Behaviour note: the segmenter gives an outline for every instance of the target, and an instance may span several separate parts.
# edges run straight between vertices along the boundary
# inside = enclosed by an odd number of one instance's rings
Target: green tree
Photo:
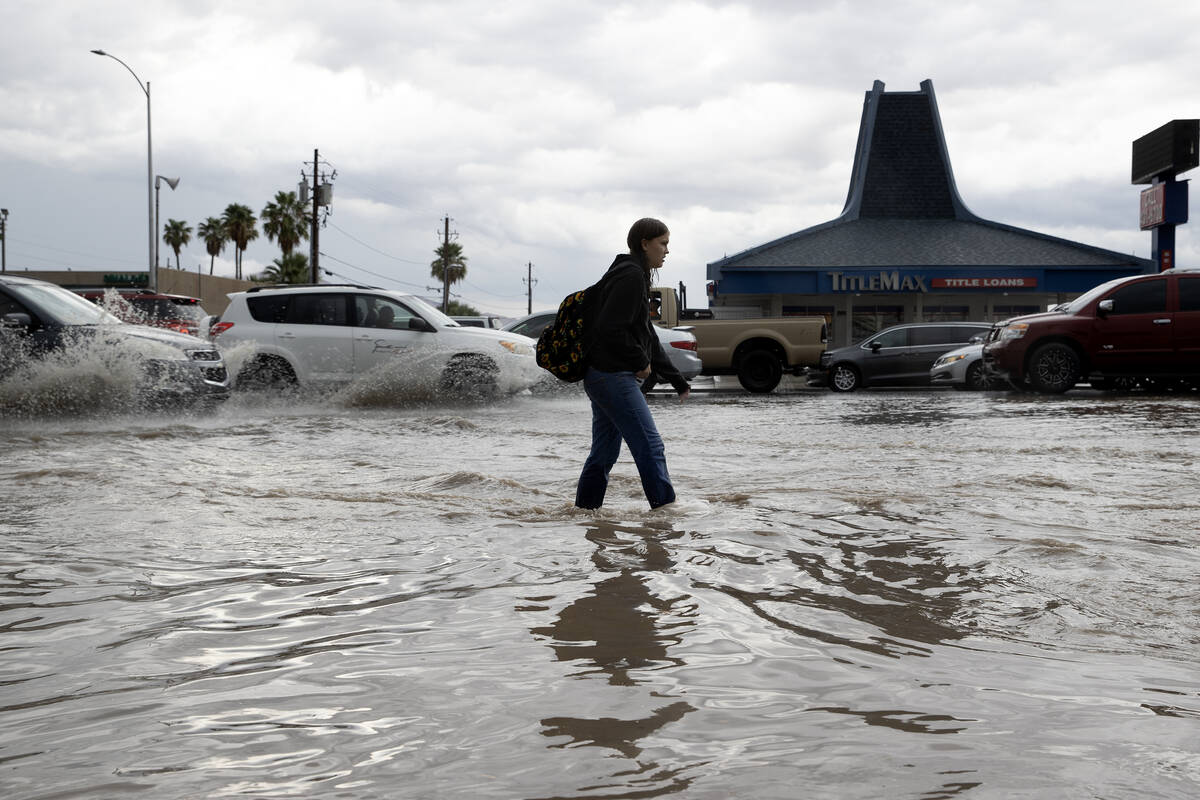
[[[183,221],[173,219],[169,219],[163,230],[163,241],[172,249],[175,254],[177,270],[181,268],[181,249],[191,240],[192,228]]]
[[[251,208],[245,205],[233,203],[227,206],[223,215],[222,220],[229,238],[235,245],[235,277],[241,280],[243,255],[248,243],[258,237],[258,232],[256,228],[257,220]]]
[[[459,301],[451,300],[449,303],[449,309],[446,313],[451,316],[482,316],[481,312],[475,308]]]
[[[206,251],[210,256],[210,275],[213,274],[215,256],[221,254],[225,245],[229,240],[228,232],[222,219],[210,216],[198,226],[197,234],[205,243]]]
[[[438,280],[439,284],[447,289],[456,283],[464,280],[467,273],[467,258],[463,255],[461,243],[453,242],[444,242],[434,251],[438,258],[431,263],[431,276]],[[443,301],[443,311],[447,310],[449,302],[448,292],[444,292]]]
[[[301,284],[309,282],[309,264],[308,257],[301,253],[289,253],[277,258],[259,275],[252,279],[258,282],[280,284]]]
[[[263,232],[269,240],[277,242],[284,256],[289,255],[300,242],[308,239],[309,235],[306,223],[305,210],[299,201],[295,192],[278,191],[273,202],[268,203],[262,210]]]

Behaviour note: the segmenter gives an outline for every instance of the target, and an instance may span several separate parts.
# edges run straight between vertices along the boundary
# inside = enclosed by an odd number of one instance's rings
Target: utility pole
[[[310,283],[319,284],[319,229],[331,211],[320,212],[319,207],[330,207],[332,203],[332,182],[337,176],[337,169],[332,169],[329,174],[323,175],[320,171],[319,149],[314,148],[314,153],[311,189],[312,195],[310,241]],[[305,195],[308,188],[308,177],[302,168],[301,203],[305,202]]]
[[[443,270],[443,294],[442,311],[445,315],[449,313],[449,289],[450,285],[449,276],[449,218],[447,214],[444,221],[444,236],[442,262]]]
[[[536,280],[532,278],[532,262],[527,262],[527,276],[525,280],[527,287],[527,314],[532,314],[532,287],[536,284]]]
[[[6,226],[7,218],[9,213],[8,209],[4,208],[0,210],[0,272],[6,272]]]
[[[311,247],[310,254],[310,282],[314,284],[319,283],[319,266],[318,261],[319,251],[318,230],[318,178],[319,156],[318,149],[314,147],[312,195],[312,212],[310,238]]]

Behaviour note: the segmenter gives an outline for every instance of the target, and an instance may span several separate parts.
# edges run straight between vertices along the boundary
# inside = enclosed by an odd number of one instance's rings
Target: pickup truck
[[[652,309],[657,299],[658,310],[651,313],[655,323],[663,327],[687,329],[695,336],[704,375],[736,375],[743,388],[752,393],[768,393],[778,385],[785,370],[799,376],[805,368],[817,366],[828,341],[828,329],[824,317],[788,317],[741,319],[716,319],[710,309],[685,309],[686,289],[681,285],[679,293],[669,287],[656,287],[651,290]]]
[[[1045,393],[1063,393],[1083,380],[1100,389],[1135,387],[1195,387],[1200,385],[1200,272],[1178,269],[1112,280],[1049,312],[1010,319],[994,326],[982,351],[986,371],[1019,387]]]

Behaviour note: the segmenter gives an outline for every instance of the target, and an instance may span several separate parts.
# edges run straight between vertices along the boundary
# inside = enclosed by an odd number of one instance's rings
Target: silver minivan
[[[827,386],[835,391],[844,392],[875,386],[929,386],[931,367],[942,354],[964,346],[975,336],[986,334],[992,325],[986,322],[933,322],[901,324],[884,329],[853,345],[826,351],[822,354],[819,367],[806,373],[809,386]]]

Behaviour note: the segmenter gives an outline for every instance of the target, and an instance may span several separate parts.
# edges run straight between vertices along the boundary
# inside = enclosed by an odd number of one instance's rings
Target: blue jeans
[[[645,494],[652,509],[674,501],[675,493],[667,470],[664,445],[634,374],[628,371],[611,373],[589,368],[584,379],[584,389],[591,402],[593,415],[592,430],[592,447],[579,478],[575,506],[589,509],[599,508],[603,503],[610,471],[619,456],[622,439],[626,442],[638,469]]]

